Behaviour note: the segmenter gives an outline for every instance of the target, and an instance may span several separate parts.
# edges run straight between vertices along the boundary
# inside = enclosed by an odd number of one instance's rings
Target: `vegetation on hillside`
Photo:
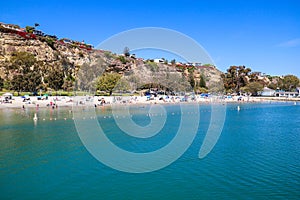
[[[181,89],[186,90],[185,83],[189,83],[189,87],[197,93],[204,93],[209,92],[206,82],[207,78],[203,74],[199,74],[196,81],[195,74],[201,72],[196,72],[194,68],[185,69],[182,73],[181,77],[173,78],[167,70],[165,75],[160,74],[160,68],[157,63],[149,61],[144,64],[148,67],[154,79],[154,83],[143,83],[139,77],[131,73],[123,79],[122,75],[113,71],[104,73],[109,64],[100,58],[94,65],[84,64],[80,67],[80,71],[74,76],[71,64],[65,59],[61,59],[60,62],[49,66],[49,65],[37,60],[33,54],[26,52],[14,52],[10,60],[5,62],[4,67],[4,77],[0,79],[0,88],[15,91],[19,93],[24,91],[31,92],[38,92],[40,89],[45,91],[50,90],[57,91],[62,89],[66,91],[78,90],[87,91],[94,91],[99,90],[104,91],[111,95],[113,90],[126,91],[139,88],[142,89],[147,86],[160,88],[164,90],[173,91]],[[252,70],[243,66],[230,66],[226,73],[221,75],[226,93],[249,93],[256,96],[265,86],[273,89],[289,91],[295,91],[300,82],[296,76],[292,75],[287,75],[282,77],[262,76],[258,73],[252,72]],[[123,56],[115,57],[123,64],[127,64],[129,58]],[[174,84],[174,82],[178,82],[181,86]]]
[[[98,89],[104,91],[111,95],[113,90],[124,91],[131,91],[154,88],[158,90],[168,91],[171,93],[185,91],[200,93],[215,92],[220,93],[224,92],[229,93],[249,93],[256,96],[265,86],[275,90],[295,91],[300,82],[298,78],[294,75],[278,76],[264,76],[244,66],[230,66],[227,71],[223,74],[210,64],[197,65],[196,63],[182,63],[178,62],[174,59],[169,62],[163,58],[158,62],[152,59],[146,61],[136,58],[134,53],[131,55],[128,47],[124,48],[123,55],[118,55],[109,51],[97,50],[92,50],[92,46],[79,42],[70,40],[65,38],[60,40],[54,35],[47,35],[35,28],[40,25],[36,23],[32,26],[26,26],[27,35],[35,35],[31,37],[24,36],[23,32],[17,24],[11,28],[6,28],[0,25],[1,40],[4,41],[8,38],[9,43],[0,48],[0,90],[4,89],[20,93],[24,92],[53,91],[63,90],[68,92],[73,91],[83,91],[96,92]],[[11,31],[14,29],[20,29],[19,31]],[[22,39],[18,39],[19,35]]]
[[[98,77],[96,84],[96,86],[97,90],[104,91],[108,92],[110,96],[112,93],[118,82],[121,78],[122,76],[120,74],[116,73],[104,73],[102,76]]]
[[[70,73],[68,66],[64,68],[63,61],[59,64],[54,64],[50,66],[42,62],[37,60],[33,54],[26,52],[16,52],[12,54],[10,61],[6,61],[3,67],[4,69],[4,79],[1,78],[3,84],[1,88],[18,92],[18,93],[26,91],[27,92],[32,92],[36,93],[40,90],[44,90],[52,89],[55,91],[63,89],[63,84],[66,90],[67,90],[73,87],[74,79]]]
[[[224,85],[226,92],[231,93],[241,93],[245,92],[250,93],[253,95],[257,95],[261,91],[262,91],[264,87],[268,87],[271,89],[278,90],[291,91],[295,91],[300,82],[298,77],[291,75],[287,75],[282,77],[274,76],[275,77],[269,76],[261,76],[260,73],[255,72],[251,72],[252,70],[243,66],[230,66],[226,73],[222,74]]]

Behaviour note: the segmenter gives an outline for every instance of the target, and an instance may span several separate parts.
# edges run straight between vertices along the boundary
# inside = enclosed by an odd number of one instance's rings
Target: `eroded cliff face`
[[[14,52],[28,52],[33,54],[38,61],[46,62],[47,64],[51,65],[62,61],[62,59],[66,59],[67,63],[76,66],[81,66],[85,62],[89,62],[91,58],[90,53],[85,50],[77,48],[73,48],[65,45],[61,45],[57,43],[54,44],[54,48],[50,47],[47,42],[43,42],[38,39],[26,39],[19,36],[15,34],[5,33],[0,33],[0,62],[9,61],[11,57]]]
[[[156,82],[167,86],[175,82],[178,84],[186,84],[189,80],[191,72],[196,83],[200,81],[200,74],[205,78],[208,88],[220,87],[222,81],[221,76],[222,72],[212,67],[195,68],[193,72],[186,70],[181,71],[177,68],[166,64],[149,62],[139,59],[128,57],[123,57],[107,51],[91,49],[93,50],[84,49],[73,45],[62,44],[56,41],[51,44],[41,37],[37,37],[36,39],[26,39],[16,34],[0,32],[0,76],[4,78],[5,74],[5,68],[9,63],[12,57],[15,52],[28,52],[34,55],[39,64],[43,66],[45,73],[53,69],[53,66],[61,66],[68,71],[76,79],[81,70],[89,71],[88,73],[103,73],[104,71],[109,72],[115,72],[123,75],[124,79],[130,82],[131,89],[136,89],[141,85]],[[95,70],[88,70],[92,68]],[[94,78],[97,76],[90,76]]]

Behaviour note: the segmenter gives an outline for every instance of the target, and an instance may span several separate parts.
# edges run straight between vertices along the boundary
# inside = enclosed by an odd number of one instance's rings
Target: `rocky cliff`
[[[156,63],[132,57],[126,57],[122,55],[117,55],[111,52],[100,50],[83,48],[79,45],[67,43],[64,43],[60,40],[55,39],[43,36],[38,36],[34,39],[30,38],[26,38],[14,33],[4,32],[0,32],[0,76],[4,79],[9,79],[15,71],[9,71],[13,56],[17,52],[27,52],[33,55],[37,62],[37,68],[34,70],[40,70],[42,75],[42,83],[45,88],[50,87],[44,81],[48,74],[56,68],[61,69],[64,73],[64,77],[73,76],[73,82],[76,78],[78,82],[70,85],[83,85],[80,89],[87,89],[86,86],[93,82],[97,76],[104,72],[115,72],[121,74],[131,90],[141,89],[147,85],[153,87],[160,85],[171,90],[184,90],[184,87],[188,87],[189,83],[193,82],[195,86],[199,85],[201,78],[205,79],[206,85],[209,90],[215,90],[221,86],[221,72],[214,67],[205,67],[205,66],[189,68],[179,68],[174,65],[160,63]]]

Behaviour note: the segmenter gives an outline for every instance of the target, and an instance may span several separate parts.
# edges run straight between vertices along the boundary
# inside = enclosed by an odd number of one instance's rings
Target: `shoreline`
[[[199,97],[194,100],[190,100],[186,102],[179,101],[184,97],[173,97],[166,99],[158,97],[148,100],[147,97],[127,96],[126,97],[120,96],[101,96],[89,97],[79,96],[71,98],[69,97],[54,96],[56,97],[51,97],[47,100],[38,100],[34,97],[29,97],[33,100],[26,101],[25,103],[21,97],[14,97],[11,101],[11,103],[0,103],[0,109],[17,109],[34,108],[38,109],[43,108],[55,108],[62,107],[69,108],[75,106],[82,106],[86,105],[85,102],[88,102],[89,105],[93,105],[96,107],[102,107],[116,105],[120,106],[129,105],[150,105],[154,104],[165,105],[174,105],[182,103],[185,104],[193,103],[204,104],[210,104],[215,102],[232,104],[233,103],[247,104],[254,103],[284,102],[300,102],[300,98],[271,97],[243,97],[239,101],[237,96],[230,99],[218,99],[214,100],[213,98],[201,98]]]

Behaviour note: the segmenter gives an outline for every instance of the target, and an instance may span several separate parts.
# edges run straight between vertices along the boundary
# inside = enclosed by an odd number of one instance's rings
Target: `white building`
[[[275,94],[275,90],[271,89],[267,87],[264,87],[262,93],[261,91],[261,96],[274,96]]]
[[[164,63],[166,61],[163,59],[154,59],[154,62],[157,63]]]
[[[297,97],[299,94],[299,92],[290,92],[280,91],[276,91],[274,95],[274,96],[279,97],[288,97],[286,98]]]

